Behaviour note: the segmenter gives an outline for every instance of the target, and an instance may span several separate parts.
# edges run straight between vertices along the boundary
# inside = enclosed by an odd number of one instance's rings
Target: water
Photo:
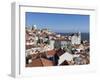
[[[81,33],[82,40],[86,40],[89,41],[90,35],[89,37],[89,33]]]
[[[89,33],[81,33],[81,39],[83,40],[87,40],[88,42],[90,37],[88,36],[90,36]],[[56,33],[61,35],[64,36],[68,35],[66,36],[70,36],[74,33]]]

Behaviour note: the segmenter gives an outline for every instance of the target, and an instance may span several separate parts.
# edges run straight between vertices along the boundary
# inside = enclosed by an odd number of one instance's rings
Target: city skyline
[[[40,29],[47,28],[54,32],[62,32],[60,33],[65,32],[63,33],[72,32],[84,32],[88,33],[89,31],[89,17],[90,19],[89,15],[85,15],[75,14],[62,14],[48,13],[38,13],[30,12],[26,12],[25,17],[26,15],[26,25],[24,26],[29,26],[29,27],[33,25],[38,25],[36,26]]]

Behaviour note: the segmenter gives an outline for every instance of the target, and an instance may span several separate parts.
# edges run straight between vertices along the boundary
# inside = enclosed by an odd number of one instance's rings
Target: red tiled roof
[[[47,55],[50,56],[52,56],[56,54],[56,50],[49,50],[51,51],[47,51]]]
[[[26,65],[26,67],[34,67],[47,66],[53,66],[53,64],[54,66],[53,61],[48,60],[44,58],[39,58],[34,60],[33,59],[32,63]]]

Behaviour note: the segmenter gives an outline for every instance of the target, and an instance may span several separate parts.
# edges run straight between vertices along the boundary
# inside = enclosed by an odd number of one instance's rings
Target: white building
[[[78,34],[74,34],[71,39],[71,43],[74,44],[80,44],[81,42],[81,33],[79,32]]]
[[[54,42],[54,40],[50,40],[50,46],[51,50],[54,49],[55,40]]]
[[[36,45],[39,38],[36,36],[35,35],[34,40],[35,45]]]
[[[59,34],[57,34],[56,37],[61,37],[61,35]]]
[[[66,47],[67,47],[68,41],[64,40],[55,40],[55,45],[54,43],[55,48],[62,48],[62,49]]]
[[[67,47],[67,43],[68,45],[67,41],[63,40],[61,42],[61,47],[62,49]]]
[[[37,26],[35,25],[33,25],[35,30],[36,28],[37,30]]]
[[[73,55],[67,52],[64,53],[64,54],[60,56],[58,61],[58,65],[62,64],[64,61],[72,61],[74,57],[73,56]]]

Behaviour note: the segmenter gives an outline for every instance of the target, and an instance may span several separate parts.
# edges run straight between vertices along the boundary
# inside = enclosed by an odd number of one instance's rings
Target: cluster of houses
[[[90,53],[89,46],[89,42],[87,40],[83,41],[81,39],[81,34],[80,32],[72,34],[73,35],[64,35],[66,36],[59,34],[55,33],[47,29],[48,28],[42,29],[38,29],[36,25],[35,24],[32,28],[26,27],[26,32],[25,37],[26,41],[25,46],[26,50],[25,52],[26,58],[25,56],[26,62],[26,67],[31,67],[48,66],[52,66],[69,65],[79,65],[88,64],[90,63],[90,59],[88,58],[90,58],[89,51]]]

